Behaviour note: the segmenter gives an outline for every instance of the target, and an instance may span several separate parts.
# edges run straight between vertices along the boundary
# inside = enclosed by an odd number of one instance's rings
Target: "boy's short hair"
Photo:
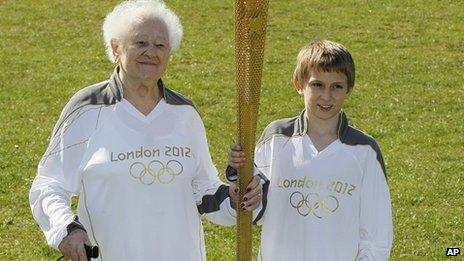
[[[301,49],[297,57],[296,65],[293,76],[293,80],[304,84],[310,77],[310,73],[312,69],[328,72],[333,71],[343,73],[347,76],[348,89],[350,89],[354,86],[355,78],[355,67],[353,59],[347,48],[338,43],[327,40],[321,40],[317,39],[312,41]]]

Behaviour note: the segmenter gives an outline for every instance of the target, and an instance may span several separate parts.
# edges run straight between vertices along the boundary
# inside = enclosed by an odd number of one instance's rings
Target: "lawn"
[[[353,1],[270,0],[269,19],[263,73],[263,79],[258,130],[261,131],[271,120],[297,115],[304,104],[292,87],[291,78],[298,49],[314,37],[325,38],[341,42],[352,51],[357,65],[356,89],[344,107],[353,124],[374,136],[380,144],[386,161],[393,206],[395,233],[391,260],[444,260],[446,247],[458,246],[464,248],[464,2],[432,0]],[[60,254],[47,246],[42,233],[32,218],[28,202],[28,192],[39,161],[47,146],[51,130],[65,104],[73,93],[86,86],[106,79],[114,67],[106,59],[101,34],[101,25],[104,17],[118,1],[62,0],[0,0],[0,122],[0,260],[55,260]],[[183,22],[184,36],[180,51],[172,57],[165,80],[167,85],[191,98],[195,103],[205,123],[212,157],[221,173],[225,167],[227,148],[235,139],[234,47],[232,1],[204,0],[166,0],[167,4],[177,12]],[[235,230],[214,225],[204,221],[208,260],[233,260],[235,248]],[[259,228],[256,228],[254,251],[256,255],[259,241]]]

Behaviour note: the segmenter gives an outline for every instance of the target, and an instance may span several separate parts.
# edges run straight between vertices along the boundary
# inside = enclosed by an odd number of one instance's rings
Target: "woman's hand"
[[[239,206],[242,210],[246,210],[251,211],[257,208],[261,202],[262,196],[262,187],[261,180],[258,176],[254,176],[252,180],[248,185],[244,196],[241,200],[240,206]],[[242,151],[240,145],[234,144],[230,147],[228,164],[236,170],[244,165],[245,161],[245,153]],[[230,197],[235,206],[238,203],[239,189],[236,183],[231,183],[229,190]]]
[[[64,238],[58,247],[60,251],[64,257],[73,261],[86,261],[88,260],[84,246],[84,244],[91,246],[91,243],[86,232],[81,229],[76,229]]]
[[[261,201],[262,197],[262,185],[258,176],[254,176],[252,180],[247,187],[247,191],[241,201],[240,206],[242,210],[252,211],[258,207]],[[229,194],[234,206],[237,206],[237,203],[239,195],[239,188],[235,182],[230,184],[229,189]]]

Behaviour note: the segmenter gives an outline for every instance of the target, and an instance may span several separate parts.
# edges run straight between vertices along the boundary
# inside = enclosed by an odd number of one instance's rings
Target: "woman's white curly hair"
[[[115,59],[111,45],[111,40],[115,39],[120,42],[122,42],[131,28],[134,22],[138,22],[151,19],[155,20],[158,19],[164,22],[167,28],[171,54],[175,52],[179,47],[182,38],[183,32],[182,26],[178,17],[173,11],[166,7],[162,1],[156,0],[129,0],[123,2],[115,7],[111,12],[107,14],[102,27],[103,31],[103,36],[107,55],[110,61],[114,63]]]

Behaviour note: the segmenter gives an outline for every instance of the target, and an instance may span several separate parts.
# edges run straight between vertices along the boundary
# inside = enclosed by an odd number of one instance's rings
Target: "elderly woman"
[[[205,260],[203,232],[199,213],[216,224],[231,225],[235,223],[235,212],[230,196],[237,197],[237,186],[223,184],[217,177],[217,171],[212,162],[202,121],[190,100],[166,87],[161,79],[165,72],[170,56],[179,46],[182,35],[182,27],[176,15],[163,4],[157,1],[125,1],[108,14],[103,25],[103,31],[108,57],[117,65],[109,80],[87,87],[73,96],[64,109],[53,131],[49,146],[38,167],[38,174],[33,183],[30,193],[30,203],[33,215],[43,231],[48,243],[61,251],[64,256],[73,260],[87,260],[83,245],[95,245],[99,247],[101,260]],[[241,202],[241,207],[252,211],[260,202],[261,184],[256,177],[250,184],[247,200]],[[70,197],[74,195],[79,195],[77,216],[72,212]]]

